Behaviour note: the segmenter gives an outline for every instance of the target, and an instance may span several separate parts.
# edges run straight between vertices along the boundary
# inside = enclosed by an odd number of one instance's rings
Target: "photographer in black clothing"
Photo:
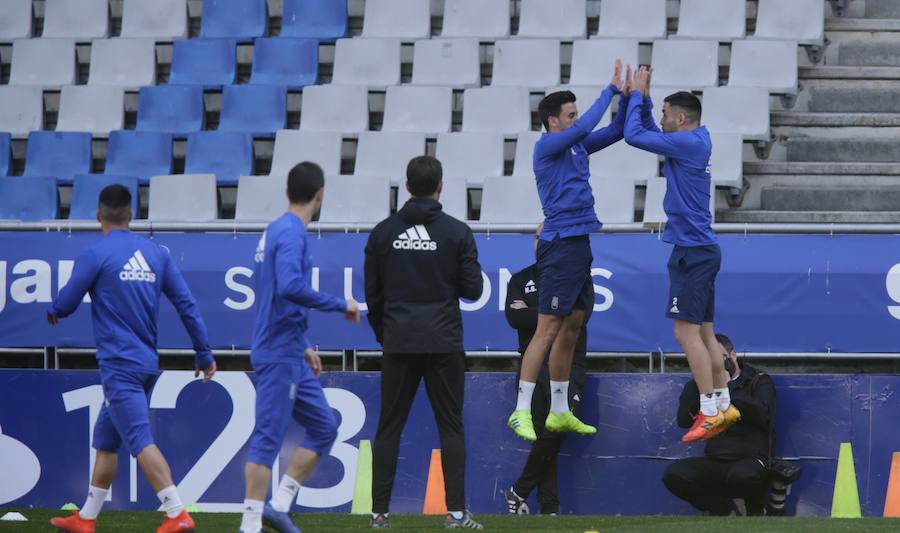
[[[537,436],[520,477],[514,485],[505,491],[509,514],[530,514],[526,501],[533,490],[537,486],[537,498],[541,505],[541,514],[557,514],[559,510],[557,456],[567,433],[546,431],[544,422],[550,409],[550,381],[548,363],[545,357],[532,400],[532,412]],[[537,327],[539,278],[537,268],[534,264],[512,276],[508,284],[505,311],[507,321],[518,333],[520,355],[524,353]],[[569,407],[574,410],[580,401],[585,382],[586,328],[583,326],[575,347],[569,387]],[[590,319],[592,309],[586,309],[585,323]],[[541,230],[539,225],[536,234],[535,247]]]
[[[662,480],[670,492],[702,511],[715,515],[728,515],[734,512],[731,499],[744,499],[748,515],[763,515],[765,505],[764,496],[770,480],[769,465],[773,434],[771,430],[776,404],[776,391],[772,379],[749,365],[740,366],[731,341],[725,335],[716,335],[725,359],[725,366],[731,376],[729,387],[732,403],[741,411],[742,419],[727,429],[720,435],[707,441],[704,456],[677,460],[665,470]],[[690,427],[699,410],[698,389],[694,380],[685,385],[681,395],[677,418],[678,425],[685,428]]]

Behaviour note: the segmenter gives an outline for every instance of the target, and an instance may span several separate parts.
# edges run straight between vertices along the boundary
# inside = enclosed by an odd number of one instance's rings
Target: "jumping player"
[[[342,312],[350,322],[359,322],[360,310],[356,301],[318,292],[311,287],[312,267],[306,228],[321,208],[324,191],[324,177],[321,168],[314,163],[302,162],[291,169],[287,181],[288,211],[269,225],[260,240],[255,255],[256,315],[251,352],[251,362],[256,374],[256,425],[250,438],[247,462],[245,466],[246,496],[240,531],[244,533],[259,533],[263,523],[281,533],[299,532],[288,513],[302,484],[314,469],[321,455],[328,453],[337,435],[337,424],[318,379],[322,363],[306,337],[308,309]],[[271,467],[277,459],[291,416],[306,430],[305,439],[295,451],[287,471],[269,502],[264,505],[271,477]]]
[[[47,320],[52,326],[75,311],[87,292],[91,297],[91,309],[100,377],[105,399],[94,428],[93,446],[96,450],[96,458],[87,498],[81,509],[64,518],[53,518],[50,523],[59,530],[71,533],[94,533],[97,518],[117,471],[118,450],[123,443],[138,463],[160,500],[166,515],[157,533],[193,532],[194,522],[185,510],[173,481],[169,466],[153,439],[150,431],[148,398],[158,377],[157,326],[160,292],[172,302],[191,338],[195,353],[195,377],[203,370],[205,384],[214,376],[216,367],[207,338],[207,330],[186,283],[166,249],[129,231],[128,226],[132,218],[130,191],[121,185],[110,185],[101,191],[97,216],[104,237],[84,250],[76,260],[71,278],[47,311]]]
[[[700,123],[702,108],[698,98],[689,92],[677,92],[665,98],[663,107],[662,132],[653,124],[649,94],[651,71],[643,66],[635,74],[629,99],[624,139],[631,145],[665,157],[664,174],[668,183],[663,206],[668,218],[662,240],[674,245],[668,264],[670,288],[666,315],[674,320],[674,334],[686,354],[693,377],[699,388],[701,410],[690,429],[681,440],[686,443],[710,438],[722,432],[727,426],[740,420],[740,411],[731,403],[728,386],[729,378],[713,328],[715,300],[715,280],[721,264],[721,254],[716,235],[711,228],[712,219],[710,208],[711,173],[709,164],[712,147],[709,132]]]

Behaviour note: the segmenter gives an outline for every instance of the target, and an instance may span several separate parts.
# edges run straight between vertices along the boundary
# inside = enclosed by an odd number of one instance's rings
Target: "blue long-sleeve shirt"
[[[150,371],[158,371],[157,327],[160,293],[164,294],[173,304],[190,336],[196,354],[195,363],[199,368],[207,368],[213,361],[206,328],[190,290],[167,250],[151,241],[125,230],[113,230],[103,238],[83,250],[76,260],[71,278],[50,306],[48,313],[62,319],[75,311],[86,293],[90,293],[92,318],[97,350],[97,357],[101,365],[118,365]]]
[[[705,127],[701,126],[691,131],[663,133],[653,123],[651,112],[652,103],[638,92],[630,94],[624,134],[626,142],[633,146],[665,157],[663,172],[667,180],[667,188],[663,204],[668,220],[663,235],[663,241],[689,247],[716,244],[717,238],[711,227],[712,217],[710,210],[711,179],[710,162],[712,146],[709,133]]]
[[[535,145],[533,156],[533,168],[545,219],[541,239],[552,240],[556,237],[568,237],[588,234],[603,227],[596,217],[593,194],[589,181],[591,175],[587,156],[623,139],[626,104],[623,97],[617,116],[610,126],[593,131],[610,105],[612,98],[618,91],[615,86],[609,85],[586,112],[568,129],[554,133],[544,133]]]
[[[254,326],[251,356],[251,364],[256,365],[304,360],[304,351],[311,345],[306,338],[308,309],[346,312],[347,300],[314,290],[311,285],[312,263],[307,242],[307,231],[301,219],[288,211],[270,224],[260,239],[255,256],[256,318]]]

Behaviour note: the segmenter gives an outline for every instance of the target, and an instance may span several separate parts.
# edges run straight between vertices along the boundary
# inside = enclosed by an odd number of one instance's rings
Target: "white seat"
[[[520,133],[517,138],[513,170],[512,175],[518,177],[526,177],[534,179],[533,164],[533,157],[534,147],[536,143],[541,136],[543,132],[529,131]]]
[[[582,115],[596,100],[599,97],[606,85],[598,86],[583,86],[561,85],[563,86],[549,87],[546,89],[545,94],[549,94],[558,91],[570,91],[576,96],[576,105],[579,115]],[[600,121],[595,128],[595,130],[609,125],[611,120],[613,108],[618,106],[612,101]]]
[[[492,86],[521,86],[533,89],[540,89],[547,86],[558,85],[560,81],[560,42],[556,40],[536,39],[513,39],[496,41],[494,48]]]
[[[129,90],[136,90],[142,86],[156,84],[156,52],[155,41],[148,39],[116,39],[96,40],[92,44],[90,70],[88,83],[92,85],[114,85],[123,87]]]
[[[473,37],[485,40],[494,40],[508,37],[510,33],[510,0],[445,0],[443,20],[442,37]]]
[[[703,122],[712,133],[732,133],[741,135],[745,138],[755,140],[769,140],[770,115],[768,91],[764,88],[746,87],[719,87],[705,89],[703,93]]]
[[[603,0],[600,6],[599,25],[597,37],[601,38],[634,39],[647,42],[665,38],[667,33],[666,6],[666,0]]]
[[[743,39],[746,34],[746,0],[681,0],[678,23],[678,30],[675,38],[716,40],[720,42],[728,42],[738,39]]]
[[[463,118],[462,130],[468,132],[476,131],[497,132],[511,135],[531,130],[531,112],[528,89],[521,87],[487,87],[465,89],[464,95]]]
[[[416,41],[413,54],[412,85],[435,85],[459,88],[480,86],[481,71],[478,39],[470,38],[463,39],[429,39]]]
[[[450,131],[452,123],[452,106],[453,98],[452,89],[448,87],[429,87],[393,86],[387,87],[382,131],[404,131],[425,133],[431,135]]]
[[[273,221],[287,210],[288,204],[286,193],[286,176],[240,176],[238,181],[235,216],[235,220],[242,221]]]
[[[478,132],[455,132],[438,135],[435,157],[442,162],[444,179],[455,178],[475,186],[480,185],[480,181],[486,176],[502,176],[504,163],[504,140],[502,135],[496,133]]]
[[[468,190],[465,180],[444,179],[443,181],[442,192],[439,200],[442,205],[442,211],[459,220],[468,220]],[[404,181],[398,187],[397,206],[398,210],[410,199],[411,195],[407,190]]]
[[[326,175],[340,173],[342,140],[341,134],[336,132],[301,131],[284,129],[276,132],[270,175],[275,176],[286,177],[289,171],[297,164],[304,161],[310,161],[318,164]]]
[[[330,176],[326,176],[325,182],[326,190],[319,221],[323,223],[378,223],[389,216],[391,195],[390,181],[388,177]]]
[[[734,187],[741,187],[743,179],[743,142],[740,135],[732,134],[711,134],[712,150],[710,166],[713,184]]]
[[[508,176],[485,177],[482,196],[480,221],[491,223],[508,223],[537,224],[545,220],[534,179]]]
[[[365,87],[357,86],[327,85],[307,86],[303,92],[301,110],[301,130],[355,133],[368,130],[369,122],[368,93]]]
[[[352,38],[350,39],[338,39],[336,43],[332,84],[361,85],[374,89],[382,90],[388,86],[400,84],[400,59],[401,43],[398,39]]]
[[[625,141],[620,141],[590,156],[589,165],[591,175],[595,177],[604,176],[635,182],[642,182],[659,174],[659,157],[655,154],[630,146]]]
[[[565,40],[585,39],[587,27],[586,0],[522,0],[520,11],[520,18],[518,36],[532,38],[553,38]]]
[[[160,40],[173,40],[187,37],[188,31],[187,0],[155,0],[151,2],[144,0],[123,0],[121,36],[133,38],[154,38]]]
[[[754,39],[786,40],[803,44],[820,45],[824,43],[824,23],[825,17],[824,2],[819,0],[759,0]]]
[[[83,41],[98,38],[106,38],[109,34],[109,7],[108,0],[45,0],[43,38],[54,37],[73,38]]]
[[[9,85],[37,85],[49,89],[57,89],[65,85],[75,84],[75,68],[76,64],[75,41],[71,39],[23,39],[13,42],[12,61]]]
[[[0,131],[8,132],[14,137],[27,137],[30,132],[43,129],[43,92],[40,87],[22,86],[0,86]]]
[[[660,40],[654,42],[652,52],[653,86],[677,87],[695,89],[717,86],[719,77],[718,60],[718,51],[719,45],[717,41],[686,40]]]
[[[609,39],[582,40],[574,41],[570,80],[570,85],[597,86],[606,87],[612,78],[616,58],[621,60],[623,64],[637,67],[639,63],[639,43],[635,40]]]
[[[655,177],[647,180],[644,207],[643,224],[660,224],[667,222],[667,216],[663,207],[663,203],[667,187],[667,180],[663,177]]]
[[[362,35],[364,37],[384,38],[389,37],[407,40],[426,39],[430,37],[431,19],[431,2],[418,0],[366,0],[365,6]]]
[[[590,181],[595,202],[595,211],[599,220],[603,223],[634,223],[635,197],[635,189],[634,182],[606,176],[591,177]]]
[[[56,131],[86,131],[98,136],[107,137],[110,131],[124,129],[124,89],[119,86],[66,86],[62,88],[59,104],[59,112]]]
[[[736,40],[732,45],[731,59],[728,86],[733,87],[763,87],[774,93],[796,94],[797,90],[798,78],[798,67],[797,46],[796,42],[780,41],[746,40]]]
[[[217,199],[216,178],[215,174],[189,174],[187,175],[168,175],[154,176],[150,177],[148,220],[157,221],[202,222],[217,219]]]
[[[32,0],[4,0],[3,4],[3,8],[0,12],[0,41],[11,41],[17,39],[28,38],[32,36]]]
[[[403,132],[362,132],[359,136],[354,173],[357,176],[385,176],[390,178],[393,185],[397,185],[406,178],[406,168],[409,161],[414,157],[425,154],[425,135],[421,133]]]

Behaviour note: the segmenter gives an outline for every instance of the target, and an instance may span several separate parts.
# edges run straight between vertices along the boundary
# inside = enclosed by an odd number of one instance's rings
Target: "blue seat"
[[[318,50],[319,44],[317,40],[309,39],[277,38],[264,38],[255,40],[253,63],[251,77],[251,83],[256,84],[286,86],[290,89],[301,89],[305,86],[317,84],[318,78]]]
[[[223,91],[219,129],[221,131],[233,131],[251,133],[257,136],[274,136],[275,132],[286,127],[287,111],[286,105],[287,95],[286,87],[280,86],[253,85],[233,85],[225,86]]]
[[[140,88],[137,118],[137,130],[171,133],[182,137],[188,133],[202,130],[205,120],[202,88],[197,86],[158,85]]]
[[[280,36],[317,39],[321,42],[332,42],[347,35],[347,3],[343,1],[327,0],[284,0],[282,26]]]
[[[148,185],[150,177],[156,175],[167,175],[172,173],[173,159],[173,152],[172,135],[158,132],[120,130],[111,132],[107,149],[106,167],[104,173],[108,175],[119,176],[132,176],[137,178],[140,185]]]
[[[56,219],[58,211],[58,200],[57,181],[54,177],[42,176],[0,177],[0,219],[7,219],[26,221],[35,221]]]
[[[132,199],[131,206],[133,217],[138,218],[139,183],[137,178],[133,176],[122,176],[94,174],[75,175],[69,218],[71,220],[94,220],[97,212],[100,192],[109,185],[118,184],[125,186],[131,193]]]
[[[176,85],[200,85],[206,88],[216,88],[234,83],[236,79],[236,45],[233,40],[225,39],[187,39],[174,42],[170,77],[168,83]]]
[[[72,185],[74,175],[88,173],[91,169],[92,155],[92,142],[91,134],[84,132],[62,132],[36,131],[29,134],[28,139],[24,176],[38,176],[55,177],[60,185]]]
[[[266,0],[204,0],[200,35],[204,38],[231,38],[246,42],[266,35],[267,31],[268,15]]]
[[[11,142],[11,133],[0,133],[0,176],[6,176],[10,174],[12,169]]]
[[[214,131],[192,133],[188,136],[185,165],[185,174],[216,174],[217,184],[221,186],[237,186],[239,176],[252,174],[254,158],[253,149],[253,139],[251,135],[246,133]]]

